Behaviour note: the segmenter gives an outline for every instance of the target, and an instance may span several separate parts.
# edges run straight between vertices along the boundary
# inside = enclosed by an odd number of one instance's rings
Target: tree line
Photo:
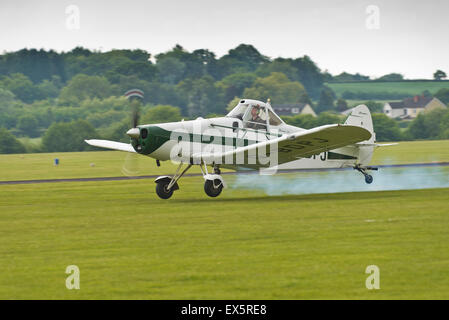
[[[17,148],[3,147],[0,152],[5,153],[15,152],[70,151],[89,149],[82,140],[86,138],[99,137],[115,140],[128,141],[125,132],[130,126],[130,110],[128,102],[123,95],[129,89],[138,88],[144,91],[141,123],[154,123],[223,115],[243,96],[264,101],[269,97],[274,104],[303,102],[311,104],[319,115],[316,119],[300,116],[284,118],[287,122],[305,127],[334,122],[341,118],[337,113],[351,107],[344,99],[338,99],[334,92],[325,85],[325,81],[345,81],[352,77],[361,80],[366,80],[366,76],[345,73],[335,76],[321,70],[309,56],[294,58],[268,58],[251,45],[241,44],[220,58],[207,49],[200,49],[189,52],[177,44],[172,50],[153,56],[144,50],[114,50],[107,52],[92,51],[81,47],[65,52],[25,49],[0,55],[0,134],[3,140],[13,141]],[[379,112],[382,107],[370,100],[369,105],[373,112]],[[441,101],[449,102],[449,91],[441,93]],[[28,138],[32,139],[41,138],[39,143],[27,143]],[[388,134],[385,139],[396,139],[400,137]],[[378,128],[392,129],[392,125]],[[410,139],[419,137],[408,134]],[[20,138],[25,144],[18,141],[16,137]]]

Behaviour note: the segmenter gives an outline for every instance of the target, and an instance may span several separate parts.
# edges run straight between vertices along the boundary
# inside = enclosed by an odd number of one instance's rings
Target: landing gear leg
[[[365,181],[367,184],[371,184],[373,182],[373,178],[369,173],[368,175],[367,170],[378,170],[378,168],[374,167],[363,167],[359,165],[355,165],[354,168],[356,170],[360,172],[364,175]]]
[[[179,189],[177,182],[187,171],[193,165],[189,164],[181,173],[180,171],[183,164],[184,163],[180,163],[173,177],[165,176],[157,178],[155,182],[156,182],[156,192],[158,196],[162,199],[168,199],[172,196],[173,192]]]

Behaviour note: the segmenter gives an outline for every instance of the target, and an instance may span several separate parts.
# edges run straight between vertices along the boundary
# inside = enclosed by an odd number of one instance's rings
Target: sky
[[[389,73],[400,73],[410,79],[420,78],[431,79],[437,68],[449,73],[449,18],[449,1],[445,0],[289,0],[220,0],[129,0],[125,1],[85,0],[0,0],[0,52],[16,51],[23,48],[52,49],[58,51],[69,51],[77,46],[104,51],[114,49],[143,49],[154,55],[167,51],[179,44],[189,51],[202,48],[211,50],[219,57],[241,43],[251,44],[268,57],[295,58],[308,55],[323,69],[335,75],[342,72],[359,73],[375,78]]]

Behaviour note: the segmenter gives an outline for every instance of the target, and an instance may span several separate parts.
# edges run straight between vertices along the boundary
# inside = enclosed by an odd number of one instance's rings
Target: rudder
[[[360,105],[352,109],[352,111],[346,120],[344,124],[362,127],[367,130],[371,133],[371,139],[363,141],[357,144],[359,149],[359,153],[358,162],[363,165],[368,165],[371,160],[374,150],[375,138],[375,134],[371,115],[370,111],[366,105]]]

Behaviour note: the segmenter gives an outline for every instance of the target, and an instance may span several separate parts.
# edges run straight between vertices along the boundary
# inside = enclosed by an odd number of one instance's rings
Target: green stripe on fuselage
[[[173,131],[166,130],[158,126],[145,126],[140,129],[148,129],[148,136],[143,140],[140,136],[138,140],[133,139],[132,144],[134,148],[139,144],[143,147],[139,153],[144,154],[150,154],[159,149],[162,145],[170,140],[174,140],[180,141],[186,138],[186,134],[173,132]],[[243,139],[235,137],[216,136],[188,133],[188,141],[206,144],[213,144],[230,146],[235,147],[241,147],[250,145],[260,142],[255,140]],[[173,139],[172,138],[173,133]]]

